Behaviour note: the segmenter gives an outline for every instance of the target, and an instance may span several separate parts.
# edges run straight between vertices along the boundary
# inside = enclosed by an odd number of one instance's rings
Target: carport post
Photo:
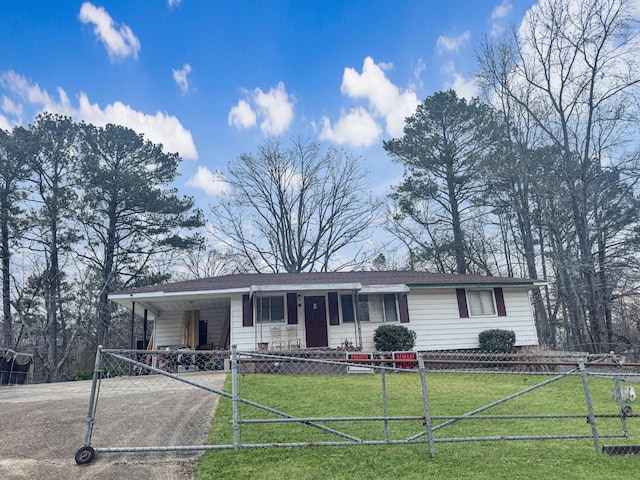
[[[91,441],[91,437],[95,414],[95,410],[97,402],[97,386],[101,373],[101,366],[102,346],[100,345],[97,349],[93,374],[91,391],[87,416],[85,423],[85,429],[83,442],[84,446],[89,446]]]

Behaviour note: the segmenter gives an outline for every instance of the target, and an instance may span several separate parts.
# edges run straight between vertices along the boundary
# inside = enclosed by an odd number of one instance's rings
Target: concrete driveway
[[[86,465],[76,465],[74,453],[82,446],[91,386],[91,380],[51,384],[0,386],[0,478],[7,480],[20,479],[74,480],[81,479],[113,480],[132,479],[190,479],[202,452],[98,453],[94,461]],[[91,445],[96,448],[131,446],[197,445],[205,443],[219,396],[158,375],[141,377],[105,379],[101,384]],[[189,379],[218,389],[222,388],[226,374],[222,372],[191,373]]]

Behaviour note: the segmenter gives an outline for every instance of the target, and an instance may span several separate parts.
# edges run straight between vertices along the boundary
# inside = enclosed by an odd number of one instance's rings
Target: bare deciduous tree
[[[636,95],[640,79],[638,19],[632,2],[627,0],[584,0],[569,2],[562,0],[542,0],[529,10],[520,28],[498,42],[486,40],[478,55],[480,80],[486,89],[505,99],[504,103],[521,109],[539,132],[545,143],[559,152],[552,174],[558,181],[558,189],[563,195],[555,200],[567,205],[573,237],[557,235],[565,226],[556,224],[549,233],[550,241],[554,241],[557,255],[565,260],[553,266],[574,267],[574,271],[564,270],[557,275],[574,286],[560,293],[571,300],[563,306],[575,320],[571,328],[577,331],[576,339],[585,338],[585,347],[598,351],[609,351],[614,340],[611,307],[615,282],[614,258],[620,251],[621,234],[638,220],[629,201],[629,183],[618,168],[625,157],[627,144],[637,123]],[[625,209],[614,216],[625,220],[612,225],[604,214],[616,203]],[[627,236],[625,242],[634,240]]]
[[[320,145],[294,137],[287,146],[280,139],[270,139],[260,146],[256,154],[243,154],[229,165],[226,180],[229,190],[212,209],[216,237],[245,258],[253,271],[293,272],[334,270],[357,266],[361,262],[367,231],[375,219],[376,207],[367,194],[364,171],[356,158],[344,152],[333,149],[321,153]],[[345,254],[347,247],[355,249]]]

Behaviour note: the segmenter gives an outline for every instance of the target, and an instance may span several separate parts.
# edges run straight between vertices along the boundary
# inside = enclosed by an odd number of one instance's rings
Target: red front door
[[[325,296],[309,296],[305,298],[305,320],[306,342],[306,347],[328,347],[328,337]]]

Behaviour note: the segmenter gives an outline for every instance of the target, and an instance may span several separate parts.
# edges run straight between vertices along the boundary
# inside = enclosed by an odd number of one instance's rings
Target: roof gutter
[[[534,288],[549,285],[546,281],[533,280],[531,281],[501,282],[476,282],[454,283],[440,283],[418,284],[408,283],[407,285],[411,288],[453,288],[476,287],[508,287],[513,286]]]
[[[335,283],[333,284],[310,284],[306,285],[294,284],[268,285],[252,285],[249,290],[251,297],[254,293],[263,292],[269,293],[284,292],[294,292],[317,291],[351,291],[355,290],[359,291],[363,289],[362,283]]]

